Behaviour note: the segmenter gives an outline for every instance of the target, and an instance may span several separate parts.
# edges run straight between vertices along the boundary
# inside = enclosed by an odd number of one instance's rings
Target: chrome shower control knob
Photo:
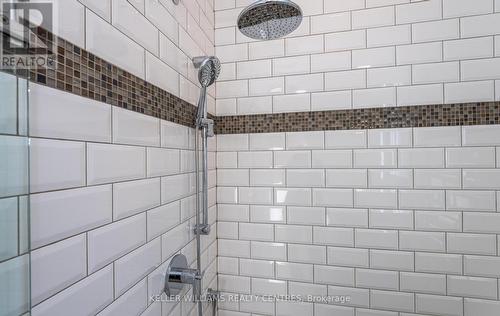
[[[186,257],[181,254],[177,254],[179,255],[174,256],[169,265],[166,272],[165,279],[164,291],[168,297],[178,295],[183,289],[185,284],[189,284],[193,286],[197,286],[197,283],[201,281],[202,277],[198,270],[189,268]]]

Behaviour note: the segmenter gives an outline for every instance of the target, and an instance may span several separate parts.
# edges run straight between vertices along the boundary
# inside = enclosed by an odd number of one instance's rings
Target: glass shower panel
[[[29,314],[30,304],[29,212],[28,193],[29,175],[29,141],[27,127],[28,84],[26,80],[5,72],[0,72],[0,316],[16,316]]]

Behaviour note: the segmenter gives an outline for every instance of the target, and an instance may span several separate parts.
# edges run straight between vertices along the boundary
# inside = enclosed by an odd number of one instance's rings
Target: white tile
[[[217,185],[224,186],[249,186],[249,169],[218,169],[217,172]]]
[[[111,145],[101,144],[87,144],[87,178],[88,184],[98,184],[137,179],[146,177],[146,153],[144,148],[132,146]]]
[[[498,277],[500,274],[500,267],[499,263],[500,258],[494,256],[490,257],[486,256],[464,256],[464,274],[467,275],[479,276],[490,277]]]
[[[412,293],[395,292],[385,291],[371,291],[370,300],[372,307],[376,309],[387,309],[405,312],[414,312],[414,294]]]
[[[187,196],[191,193],[195,192],[194,186],[195,179],[194,174],[180,174],[182,175],[169,176],[161,178],[161,190],[162,204],[168,203],[179,199]]]
[[[154,25],[156,27],[173,42],[177,44],[182,41],[179,38],[179,30],[178,21],[181,25],[185,26],[185,15],[182,19],[180,15],[177,16],[178,20],[172,15],[176,15],[176,12],[168,11],[168,6],[167,8],[159,3],[159,2],[147,0],[145,2],[146,16]],[[189,50],[185,52],[189,54],[192,52]]]
[[[218,220],[223,221],[248,221],[249,219],[249,207],[244,205],[231,205],[219,204],[218,207]]]
[[[33,304],[37,304],[55,294],[68,286],[85,277],[87,273],[86,252],[86,235],[80,235],[49,246],[33,251],[31,255],[31,274],[32,298]]]
[[[474,169],[464,169],[463,172],[463,189],[483,189],[487,190],[498,189],[500,188],[500,175],[499,170],[491,169],[478,170]]]
[[[430,127],[426,128],[414,128],[414,147],[450,147],[461,146],[461,131],[460,127]]]
[[[239,190],[239,202],[242,204],[254,204],[267,205],[272,204],[273,198],[273,190],[270,188],[250,188],[241,187]]]
[[[251,248],[252,258],[256,259],[273,260],[286,260],[287,253],[286,248],[286,244],[280,243],[273,243],[257,242],[253,241],[255,242],[251,242]]]
[[[419,251],[444,252],[446,248],[445,233],[435,232],[421,232],[401,231],[399,237],[400,239],[399,250]]]
[[[272,152],[266,151],[268,152],[238,152],[238,168],[272,168],[273,164],[273,157]]]
[[[320,0],[297,0],[296,3],[300,6],[303,11],[304,16],[322,14],[323,12],[323,2]]]
[[[116,259],[145,243],[146,239],[146,214],[141,214],[103,227],[92,231],[88,233],[88,265],[89,272],[94,272]]]
[[[227,203],[234,204],[238,202],[238,188],[232,188],[218,187],[217,190],[218,202],[221,203]]]
[[[311,72],[323,72],[332,71],[347,70],[351,69],[351,53],[347,51],[348,52],[338,52],[319,54],[311,55]]]
[[[283,262],[276,262],[276,277],[279,279],[296,281],[313,282],[313,265],[308,264],[304,264]]]
[[[157,239],[137,249],[116,261],[115,264],[115,289],[117,293],[117,296],[124,293],[138,281],[154,270],[161,262],[161,246],[160,239]]]
[[[311,263],[316,264],[326,264],[326,246],[298,245],[288,244],[288,260],[291,262],[299,262],[311,264]]]
[[[465,81],[476,80],[498,79],[500,76],[500,72],[498,69],[500,66],[500,58],[495,58],[491,59],[470,60],[461,62],[461,80]]]
[[[279,151],[274,153],[274,168],[311,168],[311,151],[295,151],[279,152]]]
[[[325,35],[325,52],[338,51],[344,51],[353,49],[357,49],[366,48],[366,30],[356,30],[354,31],[340,32],[328,34]]]
[[[469,15],[477,15],[482,14],[493,13],[493,2],[490,0],[478,0],[473,6],[469,1],[463,0],[443,0],[443,17],[447,18],[454,17],[461,17]]]
[[[303,93],[299,94],[288,95],[278,96],[273,96],[273,113],[299,112],[306,112],[310,111],[311,97],[309,93]]]
[[[244,134],[237,134],[233,135],[218,135],[217,138],[217,151],[231,151],[248,150],[248,135]]]
[[[271,134],[249,134],[249,142],[250,150],[281,150],[285,149],[285,133],[273,133]]]
[[[396,6],[396,23],[401,24],[419,22],[433,20],[438,20],[442,18],[442,2],[439,0],[430,0],[432,1],[417,2],[399,6]]]
[[[235,44],[235,40],[236,36],[235,29],[234,27],[229,27],[227,28],[215,29],[215,45],[219,46]]]
[[[283,94],[285,90],[285,81],[283,77],[277,77],[275,78],[271,78],[255,79],[249,80],[248,88],[250,97],[251,96],[274,95]]]
[[[411,66],[397,66],[399,67],[376,68],[367,70],[367,87],[383,87],[392,86],[411,85]]]
[[[468,211],[488,211],[495,212],[495,196],[494,192],[484,191],[464,191],[455,190],[451,191],[447,191],[446,200],[447,210]]]
[[[88,314],[96,314],[113,301],[113,268],[111,264],[95,273],[67,289],[59,293],[33,308],[32,315],[43,316],[64,314],[69,310],[76,308],[83,313]]]
[[[500,220],[499,214],[491,213],[464,213],[464,231],[468,232],[487,233],[498,233],[499,229],[498,228],[498,224]]]
[[[299,56],[295,57],[277,58],[272,61],[273,65],[273,75],[276,76],[284,75],[301,74],[310,73],[310,56]]]
[[[284,223],[286,220],[286,207],[274,206],[261,206],[253,205],[250,209],[250,218],[251,222],[275,223]]]
[[[435,41],[457,39],[460,37],[459,19],[447,19],[446,20],[418,23],[412,25],[412,39],[413,43],[418,43]]]
[[[353,108],[359,108],[382,107],[389,107],[396,106],[397,103],[396,98],[396,88],[392,87],[386,88],[367,89],[359,90],[353,90]]]
[[[306,36],[302,37],[290,38],[285,40],[285,48],[287,56],[302,55],[306,54],[323,53],[324,51],[324,44],[323,35],[315,35],[313,36]]]
[[[366,149],[362,150],[354,150],[354,168],[395,168],[397,165],[397,150],[391,149]]]
[[[244,61],[248,60],[248,52],[249,50],[247,44],[239,44],[237,45],[232,45],[220,46],[216,47],[216,54],[222,63],[226,63],[240,61]]]
[[[366,88],[366,70],[353,70],[351,71],[344,71],[325,73],[325,90],[341,90],[361,88]]]
[[[444,101],[443,84],[433,84],[431,85],[420,85],[404,87],[397,87],[397,98],[398,106],[420,105],[433,104],[442,104]]]
[[[249,95],[249,89],[247,80],[240,80],[236,81],[227,81],[217,82],[216,87],[217,85],[217,98],[227,98],[240,97],[244,97]]]
[[[344,286],[354,286],[354,268],[335,267],[315,265],[314,270],[315,284],[326,284]]]
[[[360,50],[356,50],[352,52],[352,68],[366,68],[381,67],[394,66],[396,59],[396,51],[394,47],[383,47],[381,48],[376,48]]]
[[[352,13],[352,29],[369,28],[367,29],[381,26],[394,25],[395,21],[395,12],[394,8],[388,6],[384,7],[369,9],[354,11]]]
[[[282,38],[277,40],[267,41],[262,41],[248,44],[249,57],[251,60],[269,58],[277,57],[281,57],[285,55],[285,42]]]
[[[352,151],[348,150],[313,150],[312,153],[312,168],[352,168]]]
[[[278,205],[284,205],[305,206],[311,206],[311,188],[288,188],[286,189],[274,189],[274,203]]]
[[[144,53],[144,48],[130,39],[122,33],[93,13],[87,9],[86,14],[86,49],[100,57],[113,63],[120,67],[129,71],[141,78],[145,78],[145,73],[144,64],[145,60]]]
[[[286,295],[287,289],[287,282],[285,281],[252,278],[251,283],[252,290],[252,294],[257,295]]]
[[[370,210],[369,217],[370,228],[395,229],[413,229],[413,211],[385,210]]]
[[[342,0],[329,0],[324,3],[324,7],[325,13],[341,11],[349,11],[357,9],[361,9],[365,7],[365,1],[361,0],[355,0],[347,2],[346,2]]]
[[[328,149],[340,149],[363,148],[367,148],[367,135],[366,131],[362,130],[351,130],[349,131],[329,131],[325,132],[325,147]]]
[[[436,273],[449,274],[455,274],[462,275],[462,256],[460,255],[447,254],[425,253],[415,253],[415,271],[424,272]]]
[[[438,63],[415,65],[412,68],[412,84],[427,84],[445,82],[455,82],[459,81],[459,62],[446,62],[444,63]]]
[[[311,98],[311,110],[314,111],[339,110],[342,109],[350,109],[352,105],[351,91],[345,90],[347,91],[340,91],[316,93],[312,93]]]
[[[490,299],[495,300],[497,297],[498,288],[498,284],[496,279],[491,279],[470,277],[456,276],[448,276],[447,281],[448,291],[448,295],[453,296],[462,296],[466,297],[479,298]]]
[[[404,291],[413,292],[446,295],[446,277],[442,275],[427,274],[421,273],[401,273],[401,290]]]
[[[239,223],[239,240],[264,241],[273,241],[274,237],[274,226],[271,224],[266,224],[244,223]]]
[[[444,168],[445,162],[444,163],[445,155],[444,149],[440,148],[416,148],[414,149],[400,149],[398,152],[398,166],[401,168]]]
[[[444,60],[458,60],[478,58],[484,58],[493,57],[493,37],[482,37],[478,38],[466,39],[450,41],[445,41],[443,45],[443,52]]]
[[[477,315],[492,316],[497,315],[500,311],[500,305],[497,301],[472,299],[466,298],[464,301],[464,310],[466,316],[471,316],[477,314]]]
[[[462,231],[462,217],[461,213],[457,212],[438,212],[434,211],[428,212],[417,211],[415,214],[415,229],[425,231]]]
[[[319,15],[311,17],[311,34],[315,34],[335,32],[350,30],[351,28],[351,14],[348,12],[341,12],[343,13],[325,14]]]
[[[398,26],[391,26],[378,28],[368,29],[367,32],[367,47],[377,47],[395,45],[400,45],[407,44],[411,43],[411,30],[410,25],[402,25]]]
[[[189,130],[187,127],[183,126],[170,122],[161,120],[161,146],[169,148],[189,148]]]
[[[109,105],[50,88],[35,84],[30,84],[30,135],[42,137],[53,138],[110,142],[111,138],[111,108]],[[49,97],[52,102],[46,102]]]
[[[496,240],[495,235],[477,234],[469,234],[449,233],[447,236],[447,251],[450,253],[467,254],[490,255],[494,255],[496,252]]]
[[[408,271],[414,271],[414,253],[412,252],[395,251],[381,250],[370,250],[370,266],[371,268],[387,270]]]
[[[368,175],[368,184],[370,188],[413,188],[413,171],[408,169],[385,169],[383,170],[369,170]]]
[[[130,312],[135,314],[141,312],[145,310],[147,306],[147,301],[143,300],[148,295],[147,280],[143,280],[140,282],[127,292],[116,300],[105,309],[99,313],[99,316],[103,316],[118,315]]]
[[[308,149],[324,149],[324,132],[297,132],[295,133],[287,133],[286,136],[287,146],[287,150]]]
[[[275,237],[277,241],[297,243],[310,244],[312,241],[312,227],[308,226],[279,225],[275,225]]]
[[[160,179],[156,178],[157,179],[144,180],[114,184],[113,189],[113,209],[114,207],[113,215],[115,220],[130,216],[154,207],[160,205]]]
[[[178,150],[158,148],[147,148],[147,176],[150,177],[163,176],[168,175],[175,174],[180,172],[180,151]]]
[[[61,141],[57,140],[39,139],[31,139],[30,154],[30,188],[31,192],[37,192],[78,187],[85,185],[85,144],[80,142]]]
[[[180,223],[180,206],[179,202],[175,202],[165,205],[152,209],[147,212],[147,228],[148,240],[151,240],[156,237],[166,232]]]
[[[326,214],[326,225],[330,226],[343,227],[368,227],[368,210],[364,209],[358,209],[336,208],[328,208]]]
[[[462,298],[432,295],[416,294],[416,312],[420,313],[431,314],[444,314],[452,316],[459,316],[463,315],[463,300]]]
[[[398,272],[388,271],[357,269],[356,272],[356,286],[363,288],[380,289],[393,290],[397,290],[399,282]]]
[[[158,119],[143,115],[130,111],[115,107],[113,107],[113,142],[116,143],[151,146],[160,146],[160,122]]]
[[[429,43],[396,46],[396,57],[398,65],[407,64],[416,64],[423,63],[438,62],[442,61],[442,56],[443,44],[440,42],[433,42]],[[450,43],[449,41],[444,43]]]
[[[315,244],[320,244],[333,246],[346,247],[354,247],[354,230],[351,228],[322,227],[314,227],[313,234],[313,239]]]
[[[396,147],[412,147],[412,129],[373,129],[368,131],[368,146],[371,148]]]
[[[340,248],[328,247],[328,263],[332,265],[346,266],[351,267],[369,267],[369,257],[367,249],[344,248]]]
[[[4,136],[0,136],[0,148],[1,152],[0,159],[0,171],[8,181],[4,181],[0,182],[0,196],[4,197],[24,194],[28,193],[29,178],[28,174],[29,164],[29,143],[27,137]]]
[[[243,257],[247,258],[250,257],[250,242],[248,241],[229,240],[219,239],[218,242],[219,256],[239,257]]]
[[[355,238],[356,247],[363,248],[388,249],[398,249],[398,232],[390,230],[377,230],[361,229],[357,229],[355,232],[356,237]]]
[[[313,201],[313,206],[339,207],[353,207],[353,193],[352,189],[313,189],[312,197]]]
[[[247,79],[263,77],[267,77],[271,76],[271,60],[259,60],[259,61],[237,62],[237,79]]]
[[[292,187],[325,187],[325,174],[323,170],[310,170],[306,169],[304,170],[287,170],[286,178],[287,180],[287,186]]]
[[[500,22],[498,21],[499,13],[493,14],[481,15],[470,17],[466,17],[461,19],[461,34],[462,38],[471,37],[483,36],[488,35],[493,35],[497,34],[500,29]]]
[[[445,192],[440,190],[399,190],[399,204],[400,208],[405,209],[437,210],[445,210]]]
[[[250,283],[250,278],[224,275],[219,275],[218,285],[221,291],[231,292],[244,293],[249,294],[251,286]]]
[[[345,188],[367,188],[367,180],[368,178],[366,169],[338,169],[334,170],[326,170],[326,187]]]
[[[250,186],[261,186],[268,187],[272,186],[275,187],[284,186],[286,182],[285,180],[286,178],[285,170],[277,170],[258,169],[254,170],[250,170]]]
[[[328,295],[333,297],[337,296],[341,297],[345,295],[351,298],[350,302],[342,303],[340,302],[335,304],[342,305],[346,305],[360,307],[369,307],[369,303],[370,299],[369,294],[369,289],[363,289],[343,287],[333,286],[328,286]]]
[[[285,84],[286,84],[285,88],[286,93],[290,94],[323,91],[324,87],[324,78],[323,74],[312,74],[310,75],[300,75],[290,76],[286,77]]]
[[[462,132],[463,130],[463,146],[486,146],[499,145],[500,141],[498,138],[498,133],[500,130],[500,126],[496,125],[489,126],[477,126],[463,127]]]
[[[278,301],[276,304],[276,315],[283,316],[289,316],[287,315],[294,316],[307,315],[311,315],[313,312],[314,305],[311,303],[291,301]]]
[[[106,20],[109,21],[111,17],[111,1],[107,0],[103,1],[97,0],[82,0],[81,2],[88,8],[89,8]]]
[[[237,239],[238,237],[238,223],[222,222],[217,222],[217,237],[223,239]],[[237,272],[234,274],[238,274]]]
[[[414,171],[414,185],[416,189],[461,189],[461,174],[460,170],[456,169],[420,169]]]

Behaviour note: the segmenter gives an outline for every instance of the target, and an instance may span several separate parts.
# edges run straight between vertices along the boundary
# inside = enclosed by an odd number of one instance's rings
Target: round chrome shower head
[[[264,40],[270,40],[279,38],[288,35],[298,28],[302,21],[302,11],[298,5],[291,1],[287,0],[259,0],[249,6],[242,11],[238,18],[238,29],[245,35],[253,39]]]
[[[201,85],[206,88],[214,83],[220,74],[221,68],[220,62],[218,58],[214,56],[203,56],[201,57],[197,57],[193,58],[193,63],[195,67],[199,69],[198,78]]]

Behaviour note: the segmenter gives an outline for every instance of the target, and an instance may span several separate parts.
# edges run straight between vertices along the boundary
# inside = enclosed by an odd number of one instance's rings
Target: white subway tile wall
[[[401,316],[420,315],[495,316],[500,314],[499,286],[500,270],[500,216],[497,202],[500,197],[500,176],[498,160],[500,134],[497,126],[422,128],[259,134],[219,135],[217,170],[219,179],[218,188],[218,235],[219,289],[227,293],[265,295],[336,296],[348,296],[347,302],[300,302],[286,301],[225,303],[220,306],[220,314],[225,315],[331,315],[388,315]]]
[[[146,316],[175,315],[181,310],[186,315],[197,310],[193,304],[186,302],[173,309],[175,305],[151,301],[150,296],[162,293],[164,275],[171,257],[178,253],[186,254],[190,265],[196,265],[194,230],[195,217],[194,129],[189,128],[97,102],[81,105],[82,98],[71,94],[59,93],[51,88],[31,84],[31,107],[37,123],[30,126],[32,183],[31,187],[32,303],[32,315],[41,316],[65,315],[72,309],[86,315],[142,314],[147,308]],[[203,288],[216,287],[216,173],[216,139],[211,139],[209,145],[209,187],[210,221],[214,231],[202,241],[202,267],[206,272],[203,282]],[[229,181],[233,178],[220,178]]]
[[[473,3],[465,0],[434,0],[422,1],[400,0],[319,0],[297,1],[304,12],[304,19],[299,29],[284,38],[271,41],[256,41],[242,35],[237,28],[237,16],[251,1],[227,0],[215,0],[215,41],[216,51],[223,63],[223,74],[216,87],[219,91],[216,103],[216,115],[241,115],[263,113],[301,112],[388,106],[402,106],[499,100],[500,58],[499,51],[500,17],[498,0],[481,0]]]

